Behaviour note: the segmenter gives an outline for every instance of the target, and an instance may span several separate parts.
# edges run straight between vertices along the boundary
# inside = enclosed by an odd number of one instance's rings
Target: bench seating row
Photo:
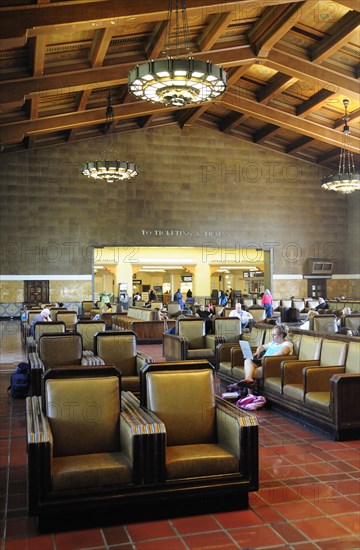
[[[138,343],[162,343],[163,334],[167,329],[173,327],[176,321],[162,321],[158,320],[158,312],[148,308],[130,307],[127,314],[122,314],[112,315],[112,330],[130,330],[136,333]]]
[[[268,357],[263,360],[262,368],[257,369],[256,374],[259,389],[271,405],[329,432],[337,440],[352,438],[359,438],[360,434],[360,353],[360,338],[310,332],[294,330],[287,337],[293,341],[295,355],[283,357]],[[244,359],[239,345],[223,344],[217,347],[218,373],[222,388],[231,383],[235,383],[244,378]],[[269,341],[271,331],[256,327],[250,332],[253,335],[251,345],[254,349],[261,343]]]

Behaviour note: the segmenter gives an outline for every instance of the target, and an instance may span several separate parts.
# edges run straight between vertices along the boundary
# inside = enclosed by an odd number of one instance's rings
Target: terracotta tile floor
[[[1,388],[0,463],[1,550],[61,550],[94,549],[148,550],[261,549],[291,549],[298,550],[317,549],[330,550],[359,548],[359,495],[360,441],[334,442],[328,437],[267,409],[258,412],[260,440],[260,490],[250,495],[250,508],[246,510],[182,517],[172,517],[162,520],[106,526],[102,528],[38,535],[36,520],[27,516],[26,492],[25,405],[23,400],[11,400],[6,393],[10,372],[18,362],[25,359],[20,343],[19,322],[4,322],[0,323],[1,336],[0,379]],[[138,346],[161,360],[161,346]]]

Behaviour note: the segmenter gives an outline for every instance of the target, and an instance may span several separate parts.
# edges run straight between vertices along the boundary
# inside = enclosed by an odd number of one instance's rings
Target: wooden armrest
[[[230,343],[222,343],[218,345],[216,349],[217,353],[218,363],[221,362],[230,362],[231,360],[231,350],[234,348],[238,348],[240,349],[238,345],[233,343],[228,342]]]
[[[276,377],[280,376],[281,372],[280,368],[281,364],[284,360],[284,356],[267,356],[269,357],[264,357],[262,362],[263,368],[263,378]],[[292,355],[291,356],[287,356],[289,360],[296,360],[298,356]]]
[[[330,379],[333,374],[337,374],[345,372],[345,367],[325,367],[317,368],[307,367],[304,369],[305,379],[305,393],[310,392],[319,392],[330,391]]]
[[[303,371],[304,367],[311,366],[316,366],[320,364],[320,360],[314,361],[308,360],[310,361],[283,361],[280,366],[281,370],[282,385],[292,384],[297,383],[303,383]]]

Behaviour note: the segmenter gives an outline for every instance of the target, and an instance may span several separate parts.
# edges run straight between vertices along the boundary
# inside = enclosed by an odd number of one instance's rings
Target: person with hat
[[[50,315],[50,311],[48,308],[44,308],[39,314],[34,317],[31,323],[30,332],[30,333],[33,337],[35,333],[35,324],[39,322],[51,322],[52,320]]]

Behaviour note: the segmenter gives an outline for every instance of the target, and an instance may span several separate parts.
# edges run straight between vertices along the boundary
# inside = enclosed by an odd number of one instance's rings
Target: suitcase
[[[283,307],[281,310],[280,314],[281,322],[284,323],[288,322],[288,312],[289,308],[287,307]]]
[[[287,318],[287,322],[291,322],[291,323],[300,321],[300,313],[298,309],[293,307],[289,308],[288,307]]]

